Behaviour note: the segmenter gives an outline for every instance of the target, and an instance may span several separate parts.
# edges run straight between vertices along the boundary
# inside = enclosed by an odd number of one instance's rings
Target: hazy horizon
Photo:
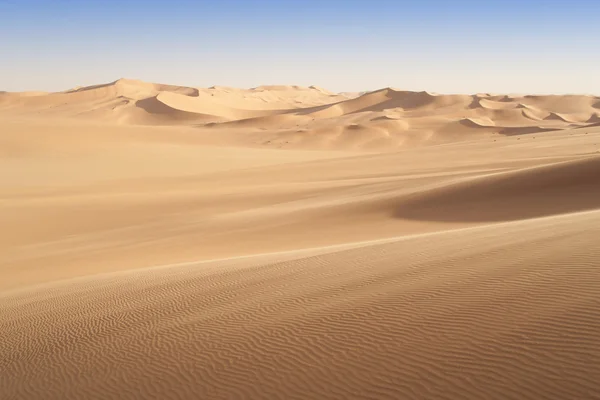
[[[84,4],[61,0],[52,4],[40,0],[0,1],[0,13],[5,17],[0,32],[7,39],[0,44],[0,54],[11,62],[0,65],[0,91],[60,91],[75,87],[111,82],[122,77],[147,81],[202,87],[215,85],[247,88],[275,84],[308,86],[315,85],[335,92],[370,91],[385,87],[441,93],[479,93],[600,94],[600,79],[594,79],[600,56],[593,51],[600,35],[600,27],[593,21],[600,10],[600,5],[577,0],[568,2],[530,0],[526,4],[512,0],[485,4],[469,0],[446,2],[430,0],[417,4],[384,0],[373,4],[365,1],[249,1],[229,0],[214,2],[171,1],[168,6],[156,1],[131,1],[119,5],[93,1]]]

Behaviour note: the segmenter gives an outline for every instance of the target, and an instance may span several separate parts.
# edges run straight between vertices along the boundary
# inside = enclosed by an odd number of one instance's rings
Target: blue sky
[[[62,90],[75,86],[107,82],[123,77],[159,82],[197,86],[217,85],[247,87],[269,84],[319,85],[334,91],[369,90],[389,86],[410,90],[424,90],[447,93],[501,92],[568,93],[600,93],[600,1],[509,0],[499,1],[474,0],[369,1],[347,0],[316,1],[232,0],[208,1],[175,0],[169,1],[0,0],[0,90]]]

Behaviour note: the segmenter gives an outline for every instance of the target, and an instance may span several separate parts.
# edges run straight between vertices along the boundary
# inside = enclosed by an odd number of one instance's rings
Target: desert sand
[[[319,87],[265,86],[250,89],[182,87],[122,79],[111,83],[53,93],[0,93],[0,399],[591,399],[600,397],[600,97],[492,94],[452,95],[384,89],[366,93],[332,93]]]

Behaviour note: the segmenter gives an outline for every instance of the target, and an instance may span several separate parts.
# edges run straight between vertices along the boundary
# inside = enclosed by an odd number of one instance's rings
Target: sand
[[[600,97],[586,96],[447,95],[386,89],[367,93],[335,94],[319,87],[265,86],[251,89],[183,87],[120,79],[113,83],[55,93],[0,93],[0,332],[0,399],[231,399],[235,398],[334,399],[596,399],[600,386]]]

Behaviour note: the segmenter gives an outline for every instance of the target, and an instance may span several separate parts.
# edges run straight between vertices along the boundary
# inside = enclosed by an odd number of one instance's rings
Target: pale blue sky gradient
[[[206,87],[214,85],[252,87],[264,84],[318,85],[334,91],[361,91],[390,86],[408,90],[424,90],[445,93],[504,92],[516,93],[579,93],[600,94],[600,2],[579,0],[566,1],[516,0],[492,1],[479,0],[365,1],[315,1],[234,0],[206,1],[176,0],[168,1],[0,0],[0,90],[63,90],[71,87],[112,81],[121,77],[134,78],[148,81]]]

